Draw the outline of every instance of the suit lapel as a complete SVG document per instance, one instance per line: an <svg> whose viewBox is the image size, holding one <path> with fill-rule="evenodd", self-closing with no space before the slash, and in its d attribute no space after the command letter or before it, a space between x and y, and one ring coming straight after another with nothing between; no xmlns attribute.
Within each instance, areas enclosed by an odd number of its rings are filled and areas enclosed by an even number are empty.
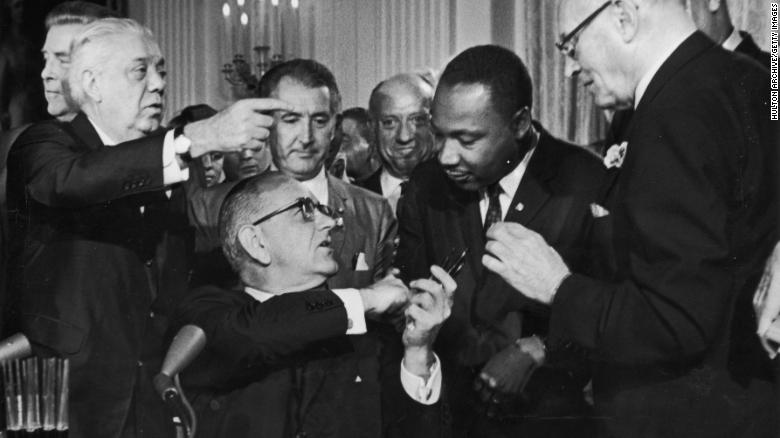
<svg viewBox="0 0 780 438"><path fill-rule="evenodd" d="M557 172L557 162L550 150L550 136L540 125L534 124L539 133L539 140L509 207L509 211L506 214L504 220L510 222L516 222L525 225L531 222L551 196L547 186L547 181L554 177Z"/></svg>
<svg viewBox="0 0 780 438"><path fill-rule="evenodd" d="M337 184L334 184L332 180L332 176L328 174L328 205L342 217L349 214L355 210L350 203L352 202L345 191ZM332 245L335 254L341 254L345 243L346 238L345 227L342 227L331 233Z"/></svg>
<svg viewBox="0 0 780 438"><path fill-rule="evenodd" d="M467 262L474 276L475 283L481 277L483 268L481 260L485 245L485 238L482 232L483 225L481 215L479 208L479 196L477 192L468 192L459 188L448 180L447 181L451 188L449 192L451 204L455 217L451 224L459 227L463 241L469 250L467 257ZM466 248L453 248L454 250L459 251ZM441 263L443 260L436 260L435 263Z"/></svg>

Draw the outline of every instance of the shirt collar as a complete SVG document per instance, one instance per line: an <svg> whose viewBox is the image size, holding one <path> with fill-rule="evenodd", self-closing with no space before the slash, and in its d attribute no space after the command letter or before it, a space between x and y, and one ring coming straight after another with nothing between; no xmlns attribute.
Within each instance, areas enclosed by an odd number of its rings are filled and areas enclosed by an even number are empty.
<svg viewBox="0 0 780 438"><path fill-rule="evenodd" d="M273 297L275 295L247 286L244 289L245 293L246 293L259 302L263 302Z"/></svg>
<svg viewBox="0 0 780 438"><path fill-rule="evenodd" d="M501 188L501 193L505 194L512 199L521 182L536 146L530 148L521 161L517 164L515 168L498 181L498 183ZM481 190L483 199L486 199L487 193L487 189L485 188Z"/></svg>
<svg viewBox="0 0 780 438"><path fill-rule="evenodd" d="M677 48L696 31L694 30L680 39L676 44L671 44L664 50L660 52L655 62L652 66L642 77L637 84L634 97L634 108L635 110L648 87L651 81L661 67Z"/></svg>
<svg viewBox="0 0 780 438"><path fill-rule="evenodd" d="M388 172L386 168L383 168L380 177L380 183L382 190L383 195L386 196L393 193L405 180L394 176Z"/></svg>
<svg viewBox="0 0 780 438"><path fill-rule="evenodd" d="M329 200L328 191L328 181L324 165L321 170L314 178L300 182L318 199L316 200L322 204L328 204Z"/></svg>
<svg viewBox="0 0 780 438"><path fill-rule="evenodd" d="M88 120L97 133L100 139L104 146L114 146L119 143L109 137L109 135L104 132L88 115L87 118Z"/></svg>
<svg viewBox="0 0 780 438"><path fill-rule="evenodd" d="M737 28L735 27L729 36L723 41L722 46L725 50L734 51L739 45L743 39L739 32Z"/></svg>

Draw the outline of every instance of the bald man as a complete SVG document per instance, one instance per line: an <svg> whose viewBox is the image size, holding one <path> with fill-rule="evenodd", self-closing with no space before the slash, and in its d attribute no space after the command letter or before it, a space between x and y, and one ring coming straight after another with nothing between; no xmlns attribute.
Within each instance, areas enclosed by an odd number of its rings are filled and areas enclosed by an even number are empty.
<svg viewBox="0 0 780 438"><path fill-rule="evenodd" d="M430 108L434 87L419 74L402 73L379 83L372 92L369 101L369 111L376 136L379 151L383 166L364 181L361 186L384 196L388 199L394 211L401 193L401 183L407 181L415 167L421 162L432 157L435 152L432 133L430 127Z"/></svg>
<svg viewBox="0 0 780 438"><path fill-rule="evenodd" d="M598 205L593 205L595 239L604 251L598 254L598 273L572 272L539 235L517 224L499 224L489 231L485 267L499 274L525 296L552 305L548 347L567 342L592 352L594 401L610 436L696 437L777 436L773 415L771 364L759 345L750 302L766 258L777 239L777 129L769 117L769 73L750 59L733 56L697 30L682 0L628 0L620 2L562 0L557 21L561 37L558 47L566 57L567 73L578 76L601 107L632 107L635 111L624 142L611 148L604 163L610 168Z"/></svg>

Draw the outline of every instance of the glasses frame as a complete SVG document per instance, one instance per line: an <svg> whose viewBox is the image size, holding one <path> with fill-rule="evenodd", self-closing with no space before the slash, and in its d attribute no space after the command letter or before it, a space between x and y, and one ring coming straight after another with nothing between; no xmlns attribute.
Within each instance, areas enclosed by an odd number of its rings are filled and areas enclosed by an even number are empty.
<svg viewBox="0 0 780 438"><path fill-rule="evenodd" d="M608 0L582 21L571 31L554 44L560 52L565 56L570 56L575 51L578 40L577 35L589 24L611 5L615 4L616 0Z"/></svg>
<svg viewBox="0 0 780 438"><path fill-rule="evenodd" d="M253 222L252 225L256 226L265 221L284 212L288 211L295 208L300 208L302 215L306 221L312 221L314 218L315 211L318 211L324 215L337 220L337 215L333 209L327 205L318 202L308 197L301 197L296 199L296 201L286 206L280 208L268 214ZM307 204L311 206L309 213L305 207Z"/></svg>

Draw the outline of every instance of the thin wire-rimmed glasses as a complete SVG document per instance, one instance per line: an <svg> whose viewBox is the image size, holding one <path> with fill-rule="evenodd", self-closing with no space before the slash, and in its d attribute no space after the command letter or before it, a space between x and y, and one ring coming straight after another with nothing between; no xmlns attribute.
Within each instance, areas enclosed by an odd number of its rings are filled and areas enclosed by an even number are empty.
<svg viewBox="0 0 780 438"><path fill-rule="evenodd" d="M317 210L324 215L334 219L338 218L336 212L330 207L315 201L308 197L301 197L291 204L280 208L268 214L253 222L252 225L257 225L275 216L292 209L299 208L305 221L314 221L315 210Z"/></svg>
<svg viewBox="0 0 780 438"><path fill-rule="evenodd" d="M557 42L555 44L559 51L565 56L573 56L578 40L577 35L602 12L609 6L616 2L614 0L607 1L587 17L569 33L565 35Z"/></svg>

